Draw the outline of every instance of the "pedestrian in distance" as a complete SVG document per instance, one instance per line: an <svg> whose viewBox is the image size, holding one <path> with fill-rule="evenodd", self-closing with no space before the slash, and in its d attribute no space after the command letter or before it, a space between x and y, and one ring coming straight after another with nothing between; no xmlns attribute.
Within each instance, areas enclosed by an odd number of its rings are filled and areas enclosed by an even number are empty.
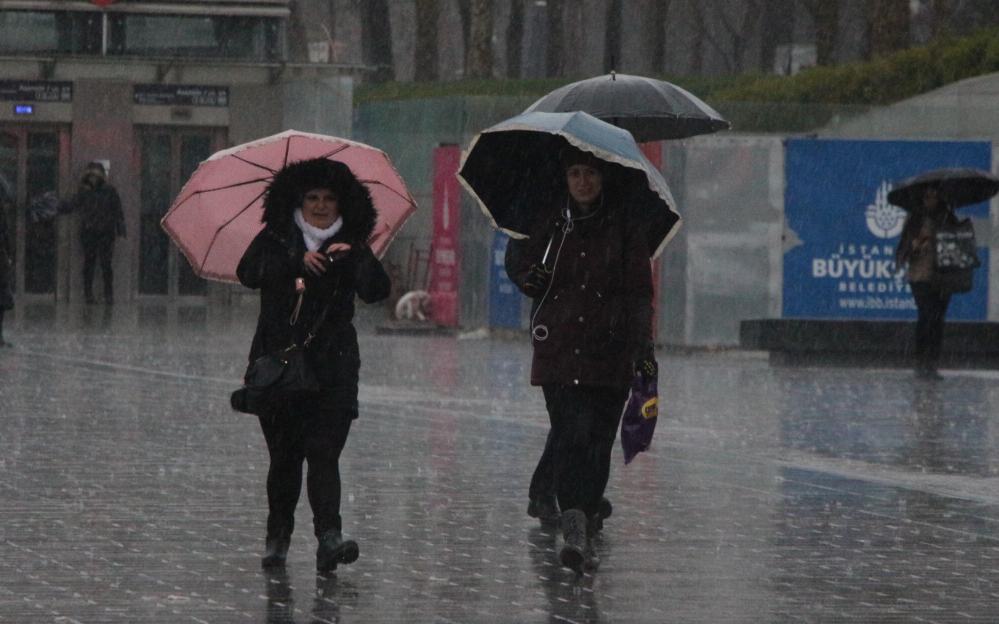
<svg viewBox="0 0 999 624"><path fill-rule="evenodd" d="M85 301L89 304L97 303L93 293L93 283L98 263L101 269L105 302L110 306L114 302L113 271L113 260L116 238L126 236L125 221L120 197L117 191L107 180L107 173L103 165L96 161L88 164L75 194L65 205L62 211L81 214L81 225L80 238L84 253L83 276L83 286Z"/></svg>
<svg viewBox="0 0 999 624"><path fill-rule="evenodd" d="M658 372L651 344L653 286L648 242L641 224L629 218L628 198L618 189L618 175L614 166L584 151L568 146L563 153L564 177L557 181L561 189L552 205L541 211L529 238L507 247L507 269L511 279L533 302L531 316L533 355L530 384L542 387L549 416L551 456L539 462L539 470L552 472L564 542L559 554L561 564L579 573L599 564L592 542L601 523L600 508L610 472L611 453L634 371Z"/></svg>
<svg viewBox="0 0 999 624"><path fill-rule="evenodd" d="M321 388L317 392L293 395L256 409L270 458L266 485L268 512L263 568L279 568L285 564L302 485L303 462L308 462L306 489L313 516L313 530L317 540L316 571L324 575L359 558L358 543L342 538L340 457L352 423L358 415L359 350L354 326L355 296L370 304L389 297L390 278L367 244L378 218L368 191L345 164L320 158L293 163L276 173L264 199L263 229L252 241L238 265L237 274L242 285L260 290L260 312L249 356L250 362L293 344L306 345L305 357Z"/></svg>
<svg viewBox="0 0 999 624"><path fill-rule="evenodd" d="M951 292L941 289L936 280L936 230L945 224L954 225L959 221L953 210L941 197L938 188L927 187L923 194L922 206L908 213L901 233L895 257L896 266L907 266L907 276L917 308L917 320L915 331L916 376L921 379L934 380L942 379L937 368L942 346L946 313L951 299Z"/></svg>

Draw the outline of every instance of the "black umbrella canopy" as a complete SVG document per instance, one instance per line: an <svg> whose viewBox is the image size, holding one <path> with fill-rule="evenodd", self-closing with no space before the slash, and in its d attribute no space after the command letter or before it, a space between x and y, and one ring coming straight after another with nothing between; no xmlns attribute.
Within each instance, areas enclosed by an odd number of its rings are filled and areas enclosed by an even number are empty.
<svg viewBox="0 0 999 624"><path fill-rule="evenodd" d="M541 98L524 112L568 112L581 111L629 131L638 142L679 139L730 129L731 124L704 102L689 92L671 83L639 76L612 73L611 74L576 82L560 88Z"/></svg>
<svg viewBox="0 0 999 624"><path fill-rule="evenodd" d="M983 170L972 168L942 168L925 172L901 182L887 195L889 203L910 211L922 208L924 194L927 189L934 188L938 190L940 198L952 208L976 204L989 200L999 192L999 178Z"/></svg>

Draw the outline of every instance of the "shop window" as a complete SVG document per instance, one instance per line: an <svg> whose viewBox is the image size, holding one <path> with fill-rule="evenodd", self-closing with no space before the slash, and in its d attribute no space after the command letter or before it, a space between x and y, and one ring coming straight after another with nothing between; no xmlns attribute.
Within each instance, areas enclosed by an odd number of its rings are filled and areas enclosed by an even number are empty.
<svg viewBox="0 0 999 624"><path fill-rule="evenodd" d="M0 53L46 53L81 54L101 54L101 17L98 13L59 11L52 12L30 11L0 11Z"/></svg>
<svg viewBox="0 0 999 624"><path fill-rule="evenodd" d="M271 18L226 16L173 16L114 14L109 18L109 54L128 56L206 58L223 58L256 61L280 60L280 20Z"/></svg>

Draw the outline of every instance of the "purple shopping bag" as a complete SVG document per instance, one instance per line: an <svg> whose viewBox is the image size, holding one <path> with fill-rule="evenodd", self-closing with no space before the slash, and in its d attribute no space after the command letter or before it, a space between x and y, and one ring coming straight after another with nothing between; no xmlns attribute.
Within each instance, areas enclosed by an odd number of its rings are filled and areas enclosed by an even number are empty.
<svg viewBox="0 0 999 624"><path fill-rule="evenodd" d="M639 453L647 450L650 446L653 437L658 415L658 391L656 378L646 381L641 373L636 373L632 379L631 394L622 417L621 440L626 466Z"/></svg>

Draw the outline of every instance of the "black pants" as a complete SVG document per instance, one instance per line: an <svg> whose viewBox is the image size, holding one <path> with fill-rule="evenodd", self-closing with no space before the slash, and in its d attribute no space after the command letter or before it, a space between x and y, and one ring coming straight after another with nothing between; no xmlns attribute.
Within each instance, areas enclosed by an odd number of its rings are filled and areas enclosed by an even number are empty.
<svg viewBox="0 0 999 624"><path fill-rule="evenodd" d="M275 538L289 538L294 530L295 510L300 496L304 462L308 462L308 472L306 480L307 495L313 512L314 535L321 537L331 530L342 530L342 522L340 514L341 490L339 459L347 438L352 421L349 414L329 413L317 413L290 403L271 416L261 416L260 420L270 457L266 488L269 508L267 523L267 536Z"/></svg>
<svg viewBox="0 0 999 624"><path fill-rule="evenodd" d="M557 494L555 486L554 463L554 438L552 430L550 428L546 441L545 447L541 457L532 476L529 488L529 499L536 500L547 497L555 497Z"/></svg>
<svg viewBox="0 0 999 624"><path fill-rule="evenodd" d="M628 390L588 386L544 385L543 389L550 420L553 451L552 468L559 507L563 511L578 509L590 517L597 513L610 473L611 453L627 396Z"/></svg>
<svg viewBox="0 0 999 624"><path fill-rule="evenodd" d="M88 300L93 298L93 291L92 287L97 263L99 262L101 267L105 300L109 302L113 300L113 267L112 262L115 244L115 235L102 235L84 234L82 240L84 255L83 277L84 281L83 287L85 296Z"/></svg>
<svg viewBox="0 0 999 624"><path fill-rule="evenodd" d="M934 367L940 356L943 339L945 318L951 297L951 293L944 293L931 283L918 282L910 284L917 308L917 320L915 332L915 355L920 366L929 367Z"/></svg>

